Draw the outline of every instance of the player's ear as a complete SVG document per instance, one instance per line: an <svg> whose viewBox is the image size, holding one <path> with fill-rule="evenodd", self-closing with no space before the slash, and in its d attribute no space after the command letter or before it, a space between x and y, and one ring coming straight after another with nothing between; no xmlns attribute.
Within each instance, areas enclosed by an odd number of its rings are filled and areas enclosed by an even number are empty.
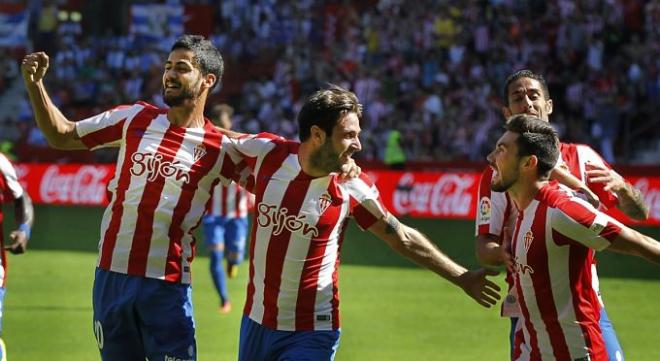
<svg viewBox="0 0 660 361"><path fill-rule="evenodd" d="M548 115L552 114L553 108L553 103L552 99L548 99L546 102L546 108L545 110Z"/></svg>
<svg viewBox="0 0 660 361"><path fill-rule="evenodd" d="M523 168L527 170L536 170L536 169L538 165L538 159L535 155L531 155L529 156L523 157Z"/></svg>
<svg viewBox="0 0 660 361"><path fill-rule="evenodd" d="M326 133L323 129L316 125L314 125L310 128L310 132L312 140L319 145L324 143L326 138Z"/></svg>
<svg viewBox="0 0 660 361"><path fill-rule="evenodd" d="M513 115L509 108L507 106L503 106L501 109L502 113L505 118L506 119L510 118Z"/></svg>
<svg viewBox="0 0 660 361"><path fill-rule="evenodd" d="M215 84L217 80L217 78L215 75L215 74L210 73L203 76L204 81L204 85L209 89L213 87Z"/></svg>

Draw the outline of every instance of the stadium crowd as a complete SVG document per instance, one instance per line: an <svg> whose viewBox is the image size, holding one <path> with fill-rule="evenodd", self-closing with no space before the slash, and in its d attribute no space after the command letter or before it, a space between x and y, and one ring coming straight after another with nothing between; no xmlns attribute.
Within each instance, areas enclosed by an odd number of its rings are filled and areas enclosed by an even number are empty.
<svg viewBox="0 0 660 361"><path fill-rule="evenodd" d="M221 50L227 62L227 79L240 79L240 83L225 84L222 92L214 94L214 99L228 102L236 109L235 129L249 132L270 131L294 138L297 131L294 118L305 96L329 81L354 90L364 105L363 150L359 157L381 160L389 132L397 129L408 160L483 160L502 123L500 86L508 73L526 67L545 75L554 101L553 121L563 140L590 143L610 162L618 161L614 150L623 143L621 130L627 124L638 125L658 113L660 93L660 1L625 0L533 1L498 0L465 2L432 0L410 6L402 0L348 1L323 1L227 0L218 5L213 1L181 1L186 5L207 5L215 11L212 40ZM51 57L52 74L46 80L56 103L70 119L81 119L116 104L146 99L162 107L161 80L163 61L176 34L165 34L159 42L131 34L128 27L117 33L96 34L84 30L80 23L57 19L57 1L48 2L34 11L32 38L36 47L46 48ZM0 139L45 146L43 137L33 124L26 96L20 112L0 121ZM0 93L18 72L8 71L0 81ZM657 129L646 133L647 140L657 140ZM9 51L1 55L2 63L11 63Z"/></svg>

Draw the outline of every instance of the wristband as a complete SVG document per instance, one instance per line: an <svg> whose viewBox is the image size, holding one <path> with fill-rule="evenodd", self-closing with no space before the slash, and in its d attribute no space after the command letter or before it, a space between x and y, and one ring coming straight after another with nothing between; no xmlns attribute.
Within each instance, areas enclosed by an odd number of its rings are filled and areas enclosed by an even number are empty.
<svg viewBox="0 0 660 361"><path fill-rule="evenodd" d="M22 231L26 234L26 238L29 239L31 234L31 230L30 226L26 223L23 223L19 225L18 230Z"/></svg>

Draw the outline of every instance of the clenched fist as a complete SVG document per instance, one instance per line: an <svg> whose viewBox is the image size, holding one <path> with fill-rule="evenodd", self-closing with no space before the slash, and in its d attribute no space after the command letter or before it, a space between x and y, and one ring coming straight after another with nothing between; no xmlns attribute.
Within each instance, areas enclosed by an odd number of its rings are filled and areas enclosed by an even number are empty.
<svg viewBox="0 0 660 361"><path fill-rule="evenodd" d="M49 57L43 52L37 52L26 55L23 60L21 66L21 70L25 83L36 83L42 80L49 66Z"/></svg>

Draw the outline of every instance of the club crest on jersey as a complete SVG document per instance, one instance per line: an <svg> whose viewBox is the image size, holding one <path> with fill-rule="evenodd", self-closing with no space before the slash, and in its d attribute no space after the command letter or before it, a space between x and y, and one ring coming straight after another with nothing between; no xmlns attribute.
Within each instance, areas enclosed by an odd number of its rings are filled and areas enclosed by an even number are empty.
<svg viewBox="0 0 660 361"><path fill-rule="evenodd" d="M148 182L153 182L160 176L164 178L171 178L177 181L182 181L187 184L190 180L190 176L182 164L178 161L170 161L164 160L164 156L160 154L145 153L136 152L131 157L133 164L130 169L130 173L135 176L141 176L146 173Z"/></svg>
<svg viewBox="0 0 660 361"><path fill-rule="evenodd" d="M523 239L526 252L528 252L534 238L533 234L531 230L528 230L525 234Z"/></svg>
<svg viewBox="0 0 660 361"><path fill-rule="evenodd" d="M319 214L322 215L332 203L332 198L328 193L324 193L319 197L319 201L318 206Z"/></svg>
<svg viewBox="0 0 660 361"><path fill-rule="evenodd" d="M258 216L256 220L259 226L264 227L272 226L272 234L276 236L282 233L285 229L292 233L302 233L303 236L317 237L319 233L318 229L314 226L306 222L306 215L295 215L289 214L289 210L285 207L281 207L264 203L260 203L257 207Z"/></svg>
<svg viewBox="0 0 660 361"><path fill-rule="evenodd" d="M205 144L199 144L195 146L193 152L193 159L195 163L199 161L207 153L206 148L204 145Z"/></svg>
<svg viewBox="0 0 660 361"><path fill-rule="evenodd" d="M481 224L485 224L490 222L491 216L491 208L492 208L490 199L487 197L482 197L480 200L479 204L479 208L478 223Z"/></svg>

